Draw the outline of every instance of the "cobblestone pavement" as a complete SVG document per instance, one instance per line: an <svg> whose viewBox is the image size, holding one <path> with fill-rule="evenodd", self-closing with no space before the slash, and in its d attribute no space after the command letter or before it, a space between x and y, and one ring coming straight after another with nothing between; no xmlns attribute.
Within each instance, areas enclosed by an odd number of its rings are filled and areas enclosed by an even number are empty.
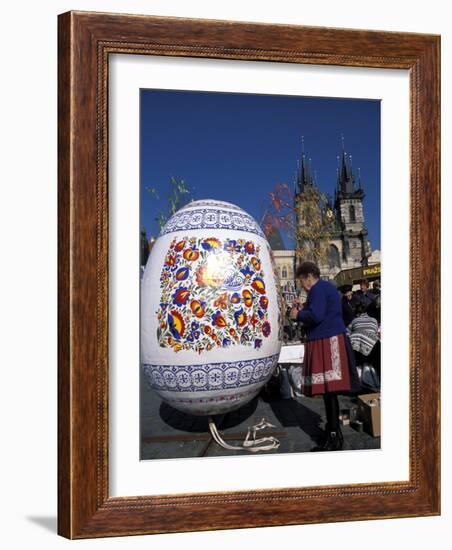
<svg viewBox="0 0 452 550"><path fill-rule="evenodd" d="M276 427L265 430L275 435L280 442L280 448L267 452L278 453L307 452L319 441L323 433L322 429L325 421L323 402L322 398L295 397L288 399L274 398L262 391L253 401L236 411L214 417L217 427L223 438L233 445L239 445L245 437L249 427L260 422L263 417ZM188 415L178 411L161 401L157 394L151 390L143 377L141 384L141 459L184 458L206 456L225 456L250 454L244 450L227 450L215 443L210 436L207 418ZM344 450L365 449L380 449L380 437L373 437L365 432L359 432L349 426L341 426L344 437ZM345 396L339 396L341 410L356 406L357 399ZM265 435L263 430L258 435Z"/></svg>

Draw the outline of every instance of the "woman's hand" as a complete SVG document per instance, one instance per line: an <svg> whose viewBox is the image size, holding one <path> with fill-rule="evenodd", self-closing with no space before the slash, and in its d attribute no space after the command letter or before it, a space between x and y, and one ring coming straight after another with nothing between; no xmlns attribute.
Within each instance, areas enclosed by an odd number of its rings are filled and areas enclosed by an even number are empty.
<svg viewBox="0 0 452 550"><path fill-rule="evenodd" d="M299 309L297 305L294 305L291 310L290 313L290 319L295 320L296 320L298 313Z"/></svg>

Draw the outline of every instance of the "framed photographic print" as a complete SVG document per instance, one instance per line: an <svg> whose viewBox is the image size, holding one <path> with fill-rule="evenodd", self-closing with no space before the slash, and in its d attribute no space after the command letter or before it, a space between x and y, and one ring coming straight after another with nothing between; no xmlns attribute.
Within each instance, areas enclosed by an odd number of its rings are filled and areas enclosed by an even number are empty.
<svg viewBox="0 0 452 550"><path fill-rule="evenodd" d="M429 35L79 12L59 16L59 534L79 538L430 515L440 514L439 365L439 207L439 37Z"/></svg>

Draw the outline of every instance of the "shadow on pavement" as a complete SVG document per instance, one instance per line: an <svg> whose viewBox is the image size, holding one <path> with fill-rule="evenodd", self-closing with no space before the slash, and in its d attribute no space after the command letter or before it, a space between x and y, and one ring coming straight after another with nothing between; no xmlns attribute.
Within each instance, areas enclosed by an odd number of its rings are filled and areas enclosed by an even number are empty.
<svg viewBox="0 0 452 550"><path fill-rule="evenodd" d="M304 432L317 444L324 433L320 426L322 422L322 416L301 403L294 399L280 399L278 400L270 400L268 403L277 419L280 424L285 427L298 427Z"/></svg>
<svg viewBox="0 0 452 550"><path fill-rule="evenodd" d="M208 420L208 416L196 416L184 413L175 409L166 403L162 402L160 406L159 412L161 420L176 430L196 433L209 432ZM213 415L213 418L217 424L221 424L221 429L226 429L234 427L240 424L253 415L256 410L258 402L257 397L236 411L232 411L224 415Z"/></svg>

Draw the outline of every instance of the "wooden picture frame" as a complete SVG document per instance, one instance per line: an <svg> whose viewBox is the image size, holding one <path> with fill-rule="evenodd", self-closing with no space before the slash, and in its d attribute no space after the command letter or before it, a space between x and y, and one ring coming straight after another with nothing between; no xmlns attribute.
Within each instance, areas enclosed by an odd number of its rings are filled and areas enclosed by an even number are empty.
<svg viewBox="0 0 452 550"><path fill-rule="evenodd" d="M434 35L280 25L81 12L70 12L59 16L58 193L58 285L59 301L58 330L58 533L69 538L80 538L206 530L433 515L440 514L440 74L440 37ZM108 227L108 77L109 55L120 53L247 60L361 67L408 69L410 76L410 327L410 408L409 481L257 490L133 497L110 497L108 487Z"/></svg>

